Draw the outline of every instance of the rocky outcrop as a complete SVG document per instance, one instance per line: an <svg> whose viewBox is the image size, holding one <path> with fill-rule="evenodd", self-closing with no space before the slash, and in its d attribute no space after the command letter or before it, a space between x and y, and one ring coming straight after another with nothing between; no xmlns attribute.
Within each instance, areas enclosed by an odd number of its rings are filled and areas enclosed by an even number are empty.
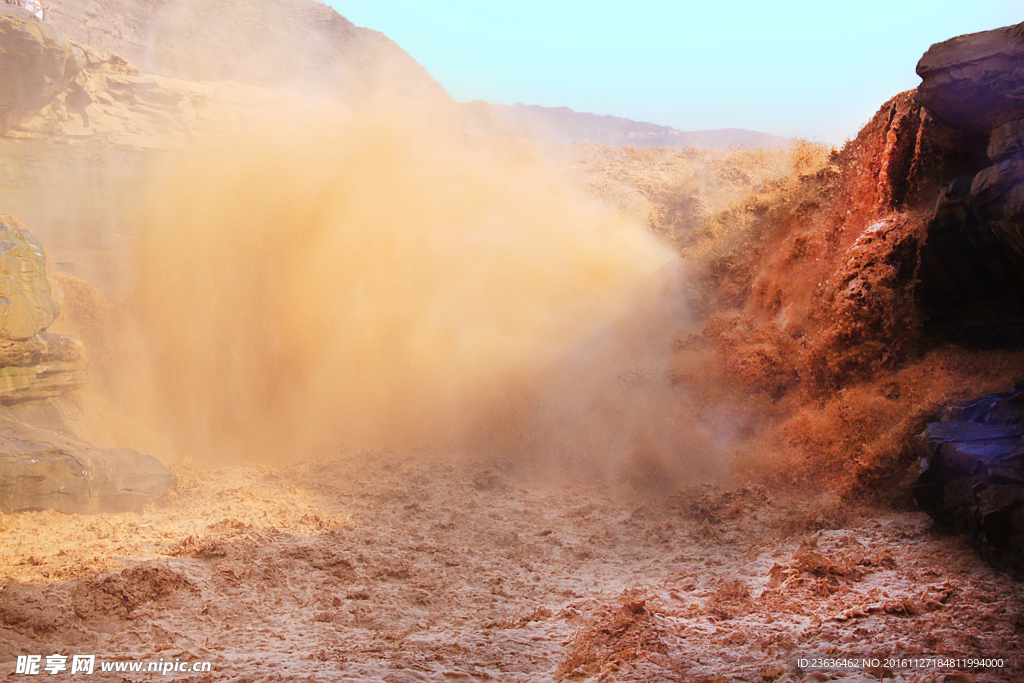
<svg viewBox="0 0 1024 683"><path fill-rule="evenodd" d="M916 100L943 123L979 137L977 148L986 152L989 165L948 184L942 191L923 246L917 300L932 334L970 343L1007 346L1024 346L1024 137L1024 24L958 37L931 47L917 66L923 80Z"/></svg>
<svg viewBox="0 0 1024 683"><path fill-rule="evenodd" d="M0 215L0 404L10 404L62 395L81 387L86 381L85 356L81 342L71 337L48 334L46 330L58 315L59 309L52 297L42 247L36 239L10 216Z"/></svg>
<svg viewBox="0 0 1024 683"><path fill-rule="evenodd" d="M947 125L988 135L995 128L1019 118L1024 110L1024 23L990 31L959 36L932 46L917 64L917 73L923 79L918 91L918 101L938 119Z"/></svg>
<svg viewBox="0 0 1024 683"><path fill-rule="evenodd" d="M30 510L53 509L59 512L85 514L101 512L118 512L136 509L148 504L161 502L176 485L177 477L154 458L130 449L98 449L83 441L65 436L57 432L30 426L20 420L8 409L0 408L0 511L7 513Z"/></svg>
<svg viewBox="0 0 1024 683"><path fill-rule="evenodd" d="M51 400L69 394L86 383L86 362L82 342L72 337L47 333L60 310L52 297L46 270L46 260L40 243L11 216L0 216L0 406L0 448L0 510L5 513L48 508L68 513L83 513L130 510L161 499L175 486L176 476L152 457L127 449L100 449L65 433L72 430L63 418L48 419L48 413L60 414L62 404ZM50 429L41 427L43 421L52 422Z"/></svg>
<svg viewBox="0 0 1024 683"><path fill-rule="evenodd" d="M915 447L920 458L922 471L913 489L916 502L942 527L964 534L993 563L1024 577L1024 436L1021 431L1021 423L1024 418L1024 392L1013 391L948 406L941 412L939 422L931 423L915 440Z"/></svg>
<svg viewBox="0 0 1024 683"><path fill-rule="evenodd" d="M0 338L11 340L23 340L30 339L46 329L56 319L60 309L50 296L51 292L45 269L45 259L41 244L26 230L10 225L13 221L10 216L0 216Z"/></svg>
<svg viewBox="0 0 1024 683"><path fill-rule="evenodd" d="M79 58L72 47L62 42L54 29L29 12L13 5L0 4L0 59L4 67L0 70L0 135L22 119L33 115L64 90L74 78L81 67Z"/></svg>

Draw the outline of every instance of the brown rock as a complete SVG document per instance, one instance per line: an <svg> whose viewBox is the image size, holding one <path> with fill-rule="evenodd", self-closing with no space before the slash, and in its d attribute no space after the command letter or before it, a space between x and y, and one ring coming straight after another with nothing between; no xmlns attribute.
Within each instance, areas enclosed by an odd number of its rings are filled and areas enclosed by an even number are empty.
<svg viewBox="0 0 1024 683"><path fill-rule="evenodd" d="M87 382L86 358L83 345L78 339L61 335L41 334L29 340L20 341L0 340L0 404L5 405L50 398L62 395L79 388Z"/></svg>
<svg viewBox="0 0 1024 683"><path fill-rule="evenodd" d="M51 291L45 268L45 258L41 244L26 230L11 225L13 221L10 216L0 214L0 339L28 339L45 330L57 317L60 309L51 297Z"/></svg>
<svg viewBox="0 0 1024 683"><path fill-rule="evenodd" d="M931 46L918 63L917 72L923 81L918 89L918 101L939 120L947 125L986 134L997 126L1024 117L1024 23L989 31L960 36Z"/></svg>
<svg viewBox="0 0 1024 683"><path fill-rule="evenodd" d="M1004 124L995 128L992 132L987 152L989 157L993 161L999 161L1024 151L1024 119L1018 119Z"/></svg>
<svg viewBox="0 0 1024 683"><path fill-rule="evenodd" d="M975 200L977 206L981 206L990 203L1024 181L1024 158L1009 158L979 172L974 178L971 185L971 193Z"/></svg>
<svg viewBox="0 0 1024 683"><path fill-rule="evenodd" d="M6 408L0 408L0 511L7 513L28 510L51 509L70 514L77 513L116 512L137 509L149 503L159 503L176 485L177 477L154 458L129 449L99 449L85 442L56 432L27 425Z"/></svg>
<svg viewBox="0 0 1024 683"><path fill-rule="evenodd" d="M61 93L74 78L80 67L73 50L62 42L53 28L26 11L13 5L0 4L0 58L4 66L0 73L0 134L4 134L21 119L32 116Z"/></svg>
<svg viewBox="0 0 1024 683"><path fill-rule="evenodd" d="M937 521L938 525L961 532L995 565L1024 577L1024 449L1024 437L1021 430L1024 413L1024 392L1012 391L1007 393L986 396L948 406L941 413L939 421L928 424L924 432L914 438L914 446L920 458L921 472L912 490L920 507Z"/></svg>

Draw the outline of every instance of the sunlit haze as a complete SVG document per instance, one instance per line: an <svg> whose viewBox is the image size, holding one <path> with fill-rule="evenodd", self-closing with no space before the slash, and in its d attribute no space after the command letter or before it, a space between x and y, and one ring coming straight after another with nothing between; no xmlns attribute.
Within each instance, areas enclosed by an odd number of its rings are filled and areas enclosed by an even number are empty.
<svg viewBox="0 0 1024 683"><path fill-rule="evenodd" d="M383 32L427 68L457 101L485 100L506 105L519 102L618 116L691 130L742 128L837 143L854 134L887 98L920 83L913 70L922 53L932 44L960 34L992 29L1024 20L1021 4L1014 0L984 0L974 3L917 0L896 2L825 3L808 1L780 3L746 2L671 3L644 1L618 4L525 1L514 3L441 2L425 3L406 0L332 0L327 2L353 23Z"/></svg>

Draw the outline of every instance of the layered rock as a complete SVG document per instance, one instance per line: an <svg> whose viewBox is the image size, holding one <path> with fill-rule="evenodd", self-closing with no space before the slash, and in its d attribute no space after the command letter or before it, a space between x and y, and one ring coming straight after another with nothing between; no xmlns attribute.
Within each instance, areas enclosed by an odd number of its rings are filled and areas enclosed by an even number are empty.
<svg viewBox="0 0 1024 683"><path fill-rule="evenodd" d="M25 117L31 116L65 90L81 68L81 63L73 48L61 41L53 27L44 23L31 13L14 5L0 4L0 60L4 64L0 74L0 134Z"/></svg>
<svg viewBox="0 0 1024 683"><path fill-rule="evenodd" d="M20 228L12 217L0 214L0 404L9 404L58 396L79 388L86 382L85 355L81 342L71 337L48 334L46 330L58 315L59 309L52 297L41 245L26 229Z"/></svg>

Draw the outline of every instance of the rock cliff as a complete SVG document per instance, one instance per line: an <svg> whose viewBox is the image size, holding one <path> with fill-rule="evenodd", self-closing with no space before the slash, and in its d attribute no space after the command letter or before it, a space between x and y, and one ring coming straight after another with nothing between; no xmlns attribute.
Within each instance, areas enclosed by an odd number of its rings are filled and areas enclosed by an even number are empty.
<svg viewBox="0 0 1024 683"><path fill-rule="evenodd" d="M933 46L921 59L917 70L923 80L917 95L918 102L944 124L975 136L978 154L987 153L987 164L943 187L924 245L917 297L930 333L973 343L1019 347L1024 345L1024 193L1024 147L1021 136L1024 125L1024 24L956 38Z"/></svg>
<svg viewBox="0 0 1024 683"><path fill-rule="evenodd" d="M4 67L0 77L0 136L15 123L27 116L32 116L66 88L80 69L77 57L72 47L62 41L52 27L40 21L32 14L14 5L0 4L0 58Z"/></svg>
<svg viewBox="0 0 1024 683"><path fill-rule="evenodd" d="M351 103L382 89L389 89L407 99L424 98L435 102L451 101L441 86L416 61L386 36L373 30L357 27L326 5L310 0L229 0L214 3L197 0L53 0L48 19L62 36L100 51L114 52L147 73L194 81L231 81L272 88L284 88L335 96Z"/></svg>

